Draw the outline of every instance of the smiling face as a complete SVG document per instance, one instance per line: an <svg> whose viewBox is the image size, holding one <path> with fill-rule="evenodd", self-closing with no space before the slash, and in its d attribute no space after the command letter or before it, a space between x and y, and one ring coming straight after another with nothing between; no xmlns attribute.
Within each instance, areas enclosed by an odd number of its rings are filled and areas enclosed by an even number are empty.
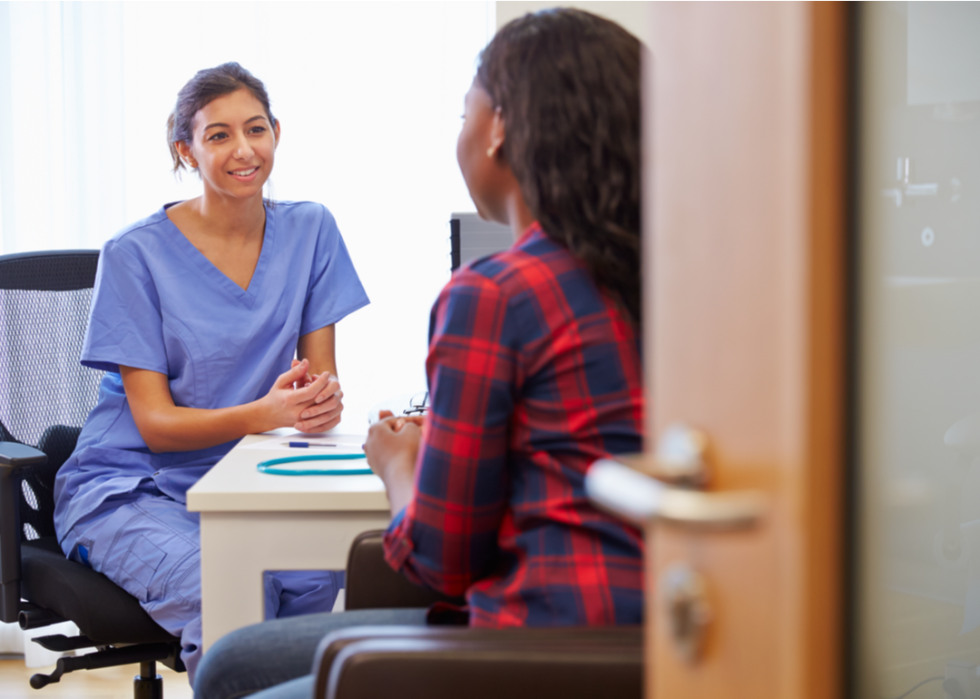
<svg viewBox="0 0 980 699"><path fill-rule="evenodd" d="M238 198L261 197L262 189L272 171L275 150L279 139L279 126L271 124L264 108L248 89L243 88L216 98L200 109L194 117L193 138L190 143L182 142L177 145L179 153L192 167L196 167L209 193Z"/></svg>

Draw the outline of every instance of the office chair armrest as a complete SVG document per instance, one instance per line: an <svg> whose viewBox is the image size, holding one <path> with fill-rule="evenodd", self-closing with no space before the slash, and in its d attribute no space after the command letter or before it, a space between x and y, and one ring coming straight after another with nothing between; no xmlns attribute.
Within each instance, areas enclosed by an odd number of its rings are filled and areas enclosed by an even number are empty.
<svg viewBox="0 0 980 699"><path fill-rule="evenodd" d="M32 447L13 442L0 442L0 622L16 623L20 609L21 551L21 538L19 508L20 468L47 463L47 457L44 453Z"/></svg>
<svg viewBox="0 0 980 699"><path fill-rule="evenodd" d="M583 697L609 696L641 698L643 681L642 627L613 627L534 629L475 629L444 627L387 627L355 627L334 632L322 641L315 656L315 699L344 699L361 696L383 696L397 686L400 699L482 698L537 699L542 696Z"/></svg>
<svg viewBox="0 0 980 699"><path fill-rule="evenodd" d="M17 469L46 463L48 458L45 453L33 447L15 442L0 442L0 473L10 473Z"/></svg>
<svg viewBox="0 0 980 699"><path fill-rule="evenodd" d="M344 605L346 610L388 608L425 608L437 602L446 602L461 606L467 604L464 598L450 597L412 583L391 568L384 559L383 542L384 530L374 530L360 533L351 545L347 562Z"/></svg>

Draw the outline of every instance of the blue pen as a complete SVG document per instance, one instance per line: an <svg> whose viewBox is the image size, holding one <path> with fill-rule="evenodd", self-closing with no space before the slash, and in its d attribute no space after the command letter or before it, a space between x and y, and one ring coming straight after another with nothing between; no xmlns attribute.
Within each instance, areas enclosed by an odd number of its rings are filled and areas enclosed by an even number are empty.
<svg viewBox="0 0 980 699"><path fill-rule="evenodd" d="M337 444L325 443L312 443L304 441L290 441L287 445L291 448L334 448L338 446Z"/></svg>

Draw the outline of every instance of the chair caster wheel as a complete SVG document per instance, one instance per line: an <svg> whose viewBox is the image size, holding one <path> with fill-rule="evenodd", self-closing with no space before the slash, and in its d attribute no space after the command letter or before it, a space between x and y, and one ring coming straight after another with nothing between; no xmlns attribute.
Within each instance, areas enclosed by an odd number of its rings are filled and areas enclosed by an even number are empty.
<svg viewBox="0 0 980 699"><path fill-rule="evenodd" d="M30 677L29 683L33 689L37 690L41 689L51 683L52 679L50 676L42 674L35 674Z"/></svg>

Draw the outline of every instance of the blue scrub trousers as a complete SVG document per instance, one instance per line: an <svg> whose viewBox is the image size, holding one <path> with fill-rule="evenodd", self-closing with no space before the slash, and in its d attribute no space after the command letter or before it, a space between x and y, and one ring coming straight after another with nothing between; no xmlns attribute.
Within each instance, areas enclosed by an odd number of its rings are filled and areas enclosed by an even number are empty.
<svg viewBox="0 0 980 699"><path fill-rule="evenodd" d="M79 521L61 543L68 557L89 566L104 575L138 599L141 605L162 628L181 639L183 660L192 686L202 650L199 514L186 510L185 504L172 499L157 490L151 479L146 479L135 491L109 497L96 513ZM343 582L343 573L336 571L272 571L265 574L266 618L282 618L317 612L330 612Z"/></svg>

